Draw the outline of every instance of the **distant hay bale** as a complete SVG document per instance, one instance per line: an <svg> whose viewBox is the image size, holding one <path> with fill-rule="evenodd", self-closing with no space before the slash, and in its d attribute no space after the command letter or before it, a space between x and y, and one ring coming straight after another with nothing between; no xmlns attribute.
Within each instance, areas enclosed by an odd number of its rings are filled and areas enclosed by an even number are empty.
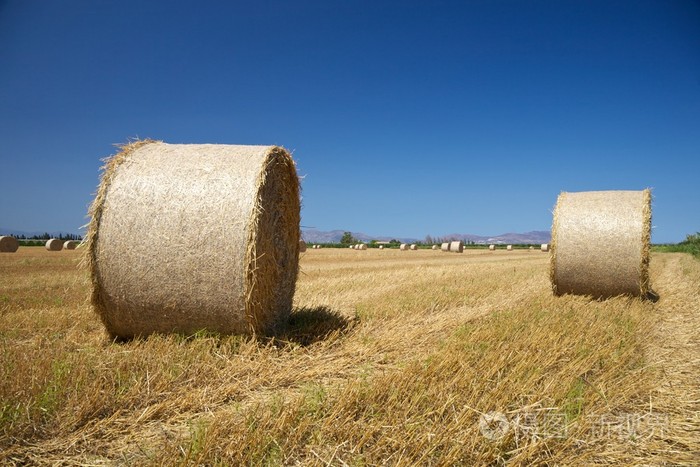
<svg viewBox="0 0 700 467"><path fill-rule="evenodd" d="M400 250L403 251L408 251L409 249L409 245L407 244L404 243L400 244Z"/></svg>
<svg viewBox="0 0 700 467"><path fill-rule="evenodd" d="M359 250L367 250L367 245L365 244L359 244L358 247Z"/></svg>
<svg viewBox="0 0 700 467"><path fill-rule="evenodd" d="M0 252L14 253L18 250L19 246L19 242L15 237L9 236L0 236Z"/></svg>
<svg viewBox="0 0 700 467"><path fill-rule="evenodd" d="M495 251L496 247L494 244L490 244L492 245L489 245L489 250L491 251Z"/></svg>
<svg viewBox="0 0 700 467"><path fill-rule="evenodd" d="M225 334L273 332L287 322L291 310L298 269L300 242L300 210L299 183L294 162L288 152L281 147L196 144L174 144L145 140L125 145L105 165L97 195L90 209L92 219L88 227L86 263L92 273L92 305L112 337L127 338L155 333L192 333L204 329Z"/></svg>
<svg viewBox="0 0 700 467"><path fill-rule="evenodd" d="M347 248L352 249L356 248L355 247L355 245L351 245Z"/></svg>
<svg viewBox="0 0 700 467"><path fill-rule="evenodd" d="M416 250L418 249L416 244L411 244L409 248L411 249L409 250Z"/></svg>
<svg viewBox="0 0 700 467"><path fill-rule="evenodd" d="M649 189L641 191L598 191L571 193L563 192L559 195L553 218L550 263L550 277L554 293L560 295L569 293L604 298L620 295L645 296L650 292L649 273L649 257L651 230L651 193Z"/></svg>
<svg viewBox="0 0 700 467"><path fill-rule="evenodd" d="M507 245L506 249L507 251L511 251L513 250L513 246L511 245Z"/></svg>
<svg viewBox="0 0 700 467"><path fill-rule="evenodd" d="M432 250L437 250L439 249L438 245L433 245L432 248Z"/></svg>
<svg viewBox="0 0 700 467"><path fill-rule="evenodd" d="M529 251L534 251L534 247L532 246L530 246L529 249Z"/></svg>
<svg viewBox="0 0 700 467"><path fill-rule="evenodd" d="M449 252L450 243L446 242L441 244L441 251L444 252Z"/></svg>
<svg viewBox="0 0 700 467"><path fill-rule="evenodd" d="M78 245L78 242L69 240L67 241L65 241L63 245L63 249L68 250L75 250Z"/></svg>
<svg viewBox="0 0 700 467"><path fill-rule="evenodd" d="M378 249L379 248L380 249L384 249L384 245L379 245Z"/></svg>
<svg viewBox="0 0 700 467"><path fill-rule="evenodd" d="M542 244L541 245L541 251L544 252L548 252L550 248L549 245L550 244L544 243Z"/></svg>
<svg viewBox="0 0 700 467"><path fill-rule="evenodd" d="M48 251L61 251L63 248L63 243L62 241L58 239L52 238L46 242L45 247Z"/></svg>
<svg viewBox="0 0 700 467"><path fill-rule="evenodd" d="M449 250L451 252L455 252L462 253L463 251L463 245L462 241L453 241L450 243Z"/></svg>

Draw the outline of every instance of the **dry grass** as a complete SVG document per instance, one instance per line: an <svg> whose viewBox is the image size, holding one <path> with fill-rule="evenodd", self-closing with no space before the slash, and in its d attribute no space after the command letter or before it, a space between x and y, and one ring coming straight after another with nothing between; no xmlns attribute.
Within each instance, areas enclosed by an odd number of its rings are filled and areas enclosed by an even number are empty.
<svg viewBox="0 0 700 467"><path fill-rule="evenodd" d="M551 296L546 255L468 250L462 255L442 255L440 251L420 250L408 257L396 249L357 255L344 249L325 249L303 257L294 308L288 329L273 338L222 337L202 332L192 336L159 336L123 343L107 342L100 320L88 308L89 278L75 267L78 252L50 253L41 248L21 248L17 254L0 256L0 459L2 464L213 464L396 465L693 463L700 457L698 371L700 344L695 330L700 323L700 262L682 254L655 254L651 265L652 283L661 299L656 303L626 298L592 301L583 296ZM503 437L479 422L482 414L499 411L509 423Z"/></svg>

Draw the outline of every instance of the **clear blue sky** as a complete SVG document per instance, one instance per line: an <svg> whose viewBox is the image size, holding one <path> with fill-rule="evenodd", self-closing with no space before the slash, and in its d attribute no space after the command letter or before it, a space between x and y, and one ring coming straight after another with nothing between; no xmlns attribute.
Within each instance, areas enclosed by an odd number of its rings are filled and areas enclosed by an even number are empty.
<svg viewBox="0 0 700 467"><path fill-rule="evenodd" d="M115 152L113 145L138 136L180 143L277 144L292 150L303 178L302 224L324 230L343 229L380 235L421 237L459 232L485 235L550 229L552 208L560 191L654 188L653 242L672 242L700 229L700 1L536 1L270 1L250 2L110 0L0 0L0 227L78 232L98 182L100 159Z"/></svg>

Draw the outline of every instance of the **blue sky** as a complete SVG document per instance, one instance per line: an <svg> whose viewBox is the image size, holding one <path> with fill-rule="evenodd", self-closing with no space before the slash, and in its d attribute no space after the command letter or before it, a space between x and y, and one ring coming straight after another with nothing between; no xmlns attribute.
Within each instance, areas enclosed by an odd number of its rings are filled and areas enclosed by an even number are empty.
<svg viewBox="0 0 700 467"><path fill-rule="evenodd" d="M550 229L552 208L560 191L654 188L653 242L675 242L700 229L700 1L397 1L264 1L256 2L92 0L0 0L0 193L0 225L4 228L76 232L87 220L85 215L98 181L100 159L115 152L113 145L137 136L176 143L278 144L292 150L303 180L302 225L324 230L343 229L378 235L425 237L459 232L485 235Z"/></svg>

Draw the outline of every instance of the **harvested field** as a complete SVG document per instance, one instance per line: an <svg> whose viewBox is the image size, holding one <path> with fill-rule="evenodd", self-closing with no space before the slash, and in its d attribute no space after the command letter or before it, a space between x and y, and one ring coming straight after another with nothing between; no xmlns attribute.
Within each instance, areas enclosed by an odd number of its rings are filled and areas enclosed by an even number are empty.
<svg viewBox="0 0 700 467"><path fill-rule="evenodd" d="M700 338L700 262L682 253L653 253L650 270L652 287L659 297L657 302L621 297L596 302L581 296L551 295L548 255L532 255L526 250L503 251L467 250L461 255L443 255L440 251L419 250L409 256L398 250L369 250L360 256L347 249L323 249L303 257L289 328L275 337L218 336L204 331L191 336L167 335L120 343L108 342L100 319L89 309L89 273L75 268L81 252L67 251L57 255L38 247L0 256L0 453L0 464L130 464L143 465L202 464L405 465L540 464L691 464L700 458Z"/></svg>

